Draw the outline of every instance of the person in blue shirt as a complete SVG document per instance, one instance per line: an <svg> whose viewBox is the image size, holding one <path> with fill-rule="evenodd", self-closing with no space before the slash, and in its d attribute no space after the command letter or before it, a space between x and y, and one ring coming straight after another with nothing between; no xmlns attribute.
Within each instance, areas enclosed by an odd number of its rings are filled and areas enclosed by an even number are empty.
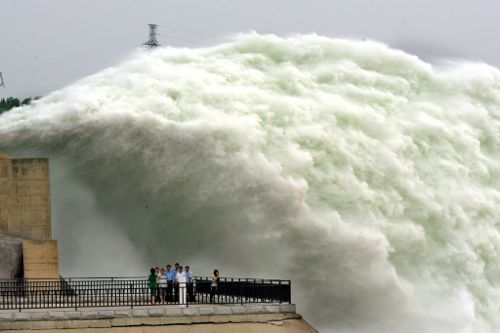
<svg viewBox="0 0 500 333"><path fill-rule="evenodd" d="M171 265L169 263L166 267L167 280L173 282L176 280L176 273L175 271L171 269Z"/></svg>
<svg viewBox="0 0 500 333"><path fill-rule="evenodd" d="M179 286L177 282L177 276L179 272L179 267L180 265L177 261L174 266L175 268L173 272L174 272L174 286L175 298L175 302L179 302Z"/></svg>
<svg viewBox="0 0 500 333"><path fill-rule="evenodd" d="M186 265L185 267L185 271L187 287L187 298L188 302L194 302L193 285L193 275L191 270L190 272L190 267Z"/></svg>
<svg viewBox="0 0 500 333"><path fill-rule="evenodd" d="M166 274L165 272L167 279L167 297L168 301L172 302L174 301L173 292L174 288L174 284L176 280L176 274L172 269L171 271L171 266L169 263L166 267Z"/></svg>

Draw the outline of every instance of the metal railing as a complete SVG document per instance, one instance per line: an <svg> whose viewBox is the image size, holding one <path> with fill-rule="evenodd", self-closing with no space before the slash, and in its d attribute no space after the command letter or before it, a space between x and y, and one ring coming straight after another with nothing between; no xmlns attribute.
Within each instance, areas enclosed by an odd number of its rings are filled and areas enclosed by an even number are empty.
<svg viewBox="0 0 500 333"><path fill-rule="evenodd" d="M238 278L221 278L216 288L211 288L211 279L206 277L194 277L192 283L169 284L158 288L150 288L147 278L109 277L111 278L81 278L0 280L0 310L17 309L62 308L107 307L129 307L162 304L176 304L184 306L195 304L234 304L261 303L291 303L291 284L289 280ZM151 296L155 296L153 304Z"/></svg>

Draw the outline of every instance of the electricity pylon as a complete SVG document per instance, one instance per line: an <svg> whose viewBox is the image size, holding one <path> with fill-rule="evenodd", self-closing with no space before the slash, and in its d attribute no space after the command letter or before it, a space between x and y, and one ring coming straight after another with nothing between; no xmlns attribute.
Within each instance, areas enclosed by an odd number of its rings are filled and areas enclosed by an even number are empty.
<svg viewBox="0 0 500 333"><path fill-rule="evenodd" d="M144 46L151 49L152 48L154 48L160 46L160 45L157 40L157 25L155 24L148 24L149 28L149 39L147 42L143 43Z"/></svg>
<svg viewBox="0 0 500 333"><path fill-rule="evenodd" d="M4 78L3 80L2 72L0 72L0 86L1 86L5 87Z"/></svg>

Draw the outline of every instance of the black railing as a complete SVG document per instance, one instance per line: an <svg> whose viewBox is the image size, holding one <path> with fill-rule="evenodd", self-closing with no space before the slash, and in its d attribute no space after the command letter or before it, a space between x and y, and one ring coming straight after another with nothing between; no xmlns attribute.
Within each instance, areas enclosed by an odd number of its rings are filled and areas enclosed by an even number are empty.
<svg viewBox="0 0 500 333"><path fill-rule="evenodd" d="M184 306L195 304L242 304L251 303L291 303L291 284L288 280L236 278L221 278L216 288L212 288L210 278L202 277L194 277L192 283L169 284L155 289L151 289L146 278L77 278L55 279L32 279L0 280L0 310L15 309L58 308L107 307L129 307L162 304L176 304ZM152 295L156 297L152 304Z"/></svg>

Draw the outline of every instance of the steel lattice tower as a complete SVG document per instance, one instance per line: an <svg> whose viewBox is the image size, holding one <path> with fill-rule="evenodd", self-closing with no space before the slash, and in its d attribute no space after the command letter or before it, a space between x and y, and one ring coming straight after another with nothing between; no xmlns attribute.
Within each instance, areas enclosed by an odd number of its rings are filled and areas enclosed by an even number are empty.
<svg viewBox="0 0 500 333"><path fill-rule="evenodd" d="M148 24L149 28L149 39L147 42L143 43L144 46L150 48L154 48L160 46L160 45L157 40L157 25L155 24Z"/></svg>
<svg viewBox="0 0 500 333"><path fill-rule="evenodd" d="M1 86L5 87L4 78L3 80L2 72L0 72L0 86Z"/></svg>

